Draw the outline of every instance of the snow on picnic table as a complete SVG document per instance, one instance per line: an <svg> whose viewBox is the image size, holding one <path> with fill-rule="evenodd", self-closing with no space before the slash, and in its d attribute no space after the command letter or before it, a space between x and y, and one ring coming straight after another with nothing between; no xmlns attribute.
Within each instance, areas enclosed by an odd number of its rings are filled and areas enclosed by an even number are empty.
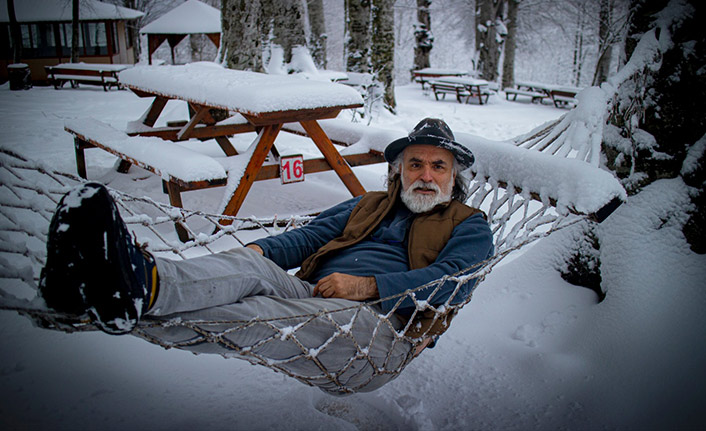
<svg viewBox="0 0 706 431"><path fill-rule="evenodd" d="M168 96L177 96L185 100L239 112L252 114L333 107L363 106L362 96L353 88L340 84L306 79L288 75L270 75L253 72L226 69L214 63L201 62L178 66L138 66L121 72L119 76L120 82L128 86Z"/></svg>

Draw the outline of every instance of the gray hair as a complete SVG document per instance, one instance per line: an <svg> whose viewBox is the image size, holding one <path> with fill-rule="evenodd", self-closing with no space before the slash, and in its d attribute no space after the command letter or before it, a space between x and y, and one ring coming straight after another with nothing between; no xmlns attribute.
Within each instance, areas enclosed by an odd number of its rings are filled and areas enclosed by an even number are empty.
<svg viewBox="0 0 706 431"><path fill-rule="evenodd" d="M452 190L451 199L464 203L469 198L469 185L470 181L465 174L455 157L454 156L453 169L455 176L454 186ZM402 164L404 151L402 151L389 165L386 183L388 190L392 187L399 178L401 182L401 176Z"/></svg>

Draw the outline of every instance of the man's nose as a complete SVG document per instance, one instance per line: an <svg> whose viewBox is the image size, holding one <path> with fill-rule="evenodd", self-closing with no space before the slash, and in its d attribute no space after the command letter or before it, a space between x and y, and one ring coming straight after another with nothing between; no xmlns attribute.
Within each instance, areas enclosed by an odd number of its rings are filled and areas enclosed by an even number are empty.
<svg viewBox="0 0 706 431"><path fill-rule="evenodd" d="M432 171L431 167L427 166L425 167L424 167L421 173L421 179L426 182L430 182L433 181Z"/></svg>

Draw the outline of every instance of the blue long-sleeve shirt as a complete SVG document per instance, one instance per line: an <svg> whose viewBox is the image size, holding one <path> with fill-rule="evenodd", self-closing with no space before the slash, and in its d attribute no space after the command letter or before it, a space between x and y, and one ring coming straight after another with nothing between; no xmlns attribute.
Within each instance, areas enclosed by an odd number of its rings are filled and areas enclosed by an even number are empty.
<svg viewBox="0 0 706 431"><path fill-rule="evenodd" d="M408 231L415 215L402 204L398 204L369 236L359 243L326 257L308 281L315 283L322 278L335 272L359 276L371 276L375 278L380 298L386 298L467 268L490 257L493 252L492 234L486 221L480 213L474 214L456 226L449 241L440 253L435 262L424 268L410 270L408 255ZM292 230L280 235L254 241L264 250L264 255L284 269L296 268L309 256L331 240L341 235L351 213L361 197L357 197L326 210L304 227ZM417 299L426 300L435 305L444 304L457 286L455 282L446 282L432 298L433 287L414 293ZM460 303L469 295L474 284L466 282L450 303ZM410 298L406 298L396 311L407 316L414 310L414 303ZM390 311L399 299L384 300L381 305L384 311Z"/></svg>

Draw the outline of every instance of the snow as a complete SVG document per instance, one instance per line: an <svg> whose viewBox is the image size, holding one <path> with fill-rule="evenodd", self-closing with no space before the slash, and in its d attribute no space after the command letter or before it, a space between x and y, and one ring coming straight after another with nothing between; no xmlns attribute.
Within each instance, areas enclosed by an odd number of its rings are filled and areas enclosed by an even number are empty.
<svg viewBox="0 0 706 431"><path fill-rule="evenodd" d="M140 29L140 33L147 34L180 34L221 33L221 15L220 10L197 0L189 0L168 12Z"/></svg>
<svg viewBox="0 0 706 431"><path fill-rule="evenodd" d="M0 370L0 423L7 429L477 429L652 429L704 427L706 346L703 342L706 257L691 253L680 230L690 190L679 180L660 180L632 197L601 225L603 286L608 296L598 305L592 291L565 283L551 265L566 238L560 231L496 267L476 290L473 301L462 310L434 349L424 351L398 378L373 393L334 398L266 368L235 359L163 349L135 337L88 333L69 334L40 329L14 311L0 311L0 334L3 343ZM6 85L0 88L0 146L41 161L48 168L75 173L72 137L62 130L65 122L90 116L122 131L151 103L126 91L39 88L11 92ZM498 145L566 113L549 105L505 101L503 95L491 96L489 105L468 105L436 100L417 84L397 87L398 116L380 113L373 122L379 133L366 139L384 141L385 133L403 136L424 116L445 118L460 141L467 143L481 160L485 145ZM244 203L242 214L261 216L299 214L320 210L351 196L331 172L308 175L305 182L282 186L278 180L256 182ZM134 166L127 175L114 172L116 158L102 150L86 151L89 178L128 193L167 203L159 178ZM214 211L220 202L223 188L183 193L185 207ZM305 138L283 133L276 140L281 154L319 155L317 149ZM385 164L353 168L366 189L383 189ZM185 103L169 102L158 125L188 116ZM223 156L216 143L209 141L183 144L213 157ZM239 153L245 152L255 136L249 133L232 139ZM520 175L538 176L527 167L509 166ZM355 134L355 127L340 126L339 132ZM502 168L502 158L498 157L493 168ZM348 120L351 114L344 112L338 120Z"/></svg>
<svg viewBox="0 0 706 431"><path fill-rule="evenodd" d="M340 106L362 105L362 98L358 92L344 85L304 79L285 75L273 75L225 69L214 63L201 62L178 66L136 66L119 74L121 83L133 87L166 95L178 95L187 100L198 103L209 101L211 105L243 113L257 114L290 110L311 109Z"/></svg>

